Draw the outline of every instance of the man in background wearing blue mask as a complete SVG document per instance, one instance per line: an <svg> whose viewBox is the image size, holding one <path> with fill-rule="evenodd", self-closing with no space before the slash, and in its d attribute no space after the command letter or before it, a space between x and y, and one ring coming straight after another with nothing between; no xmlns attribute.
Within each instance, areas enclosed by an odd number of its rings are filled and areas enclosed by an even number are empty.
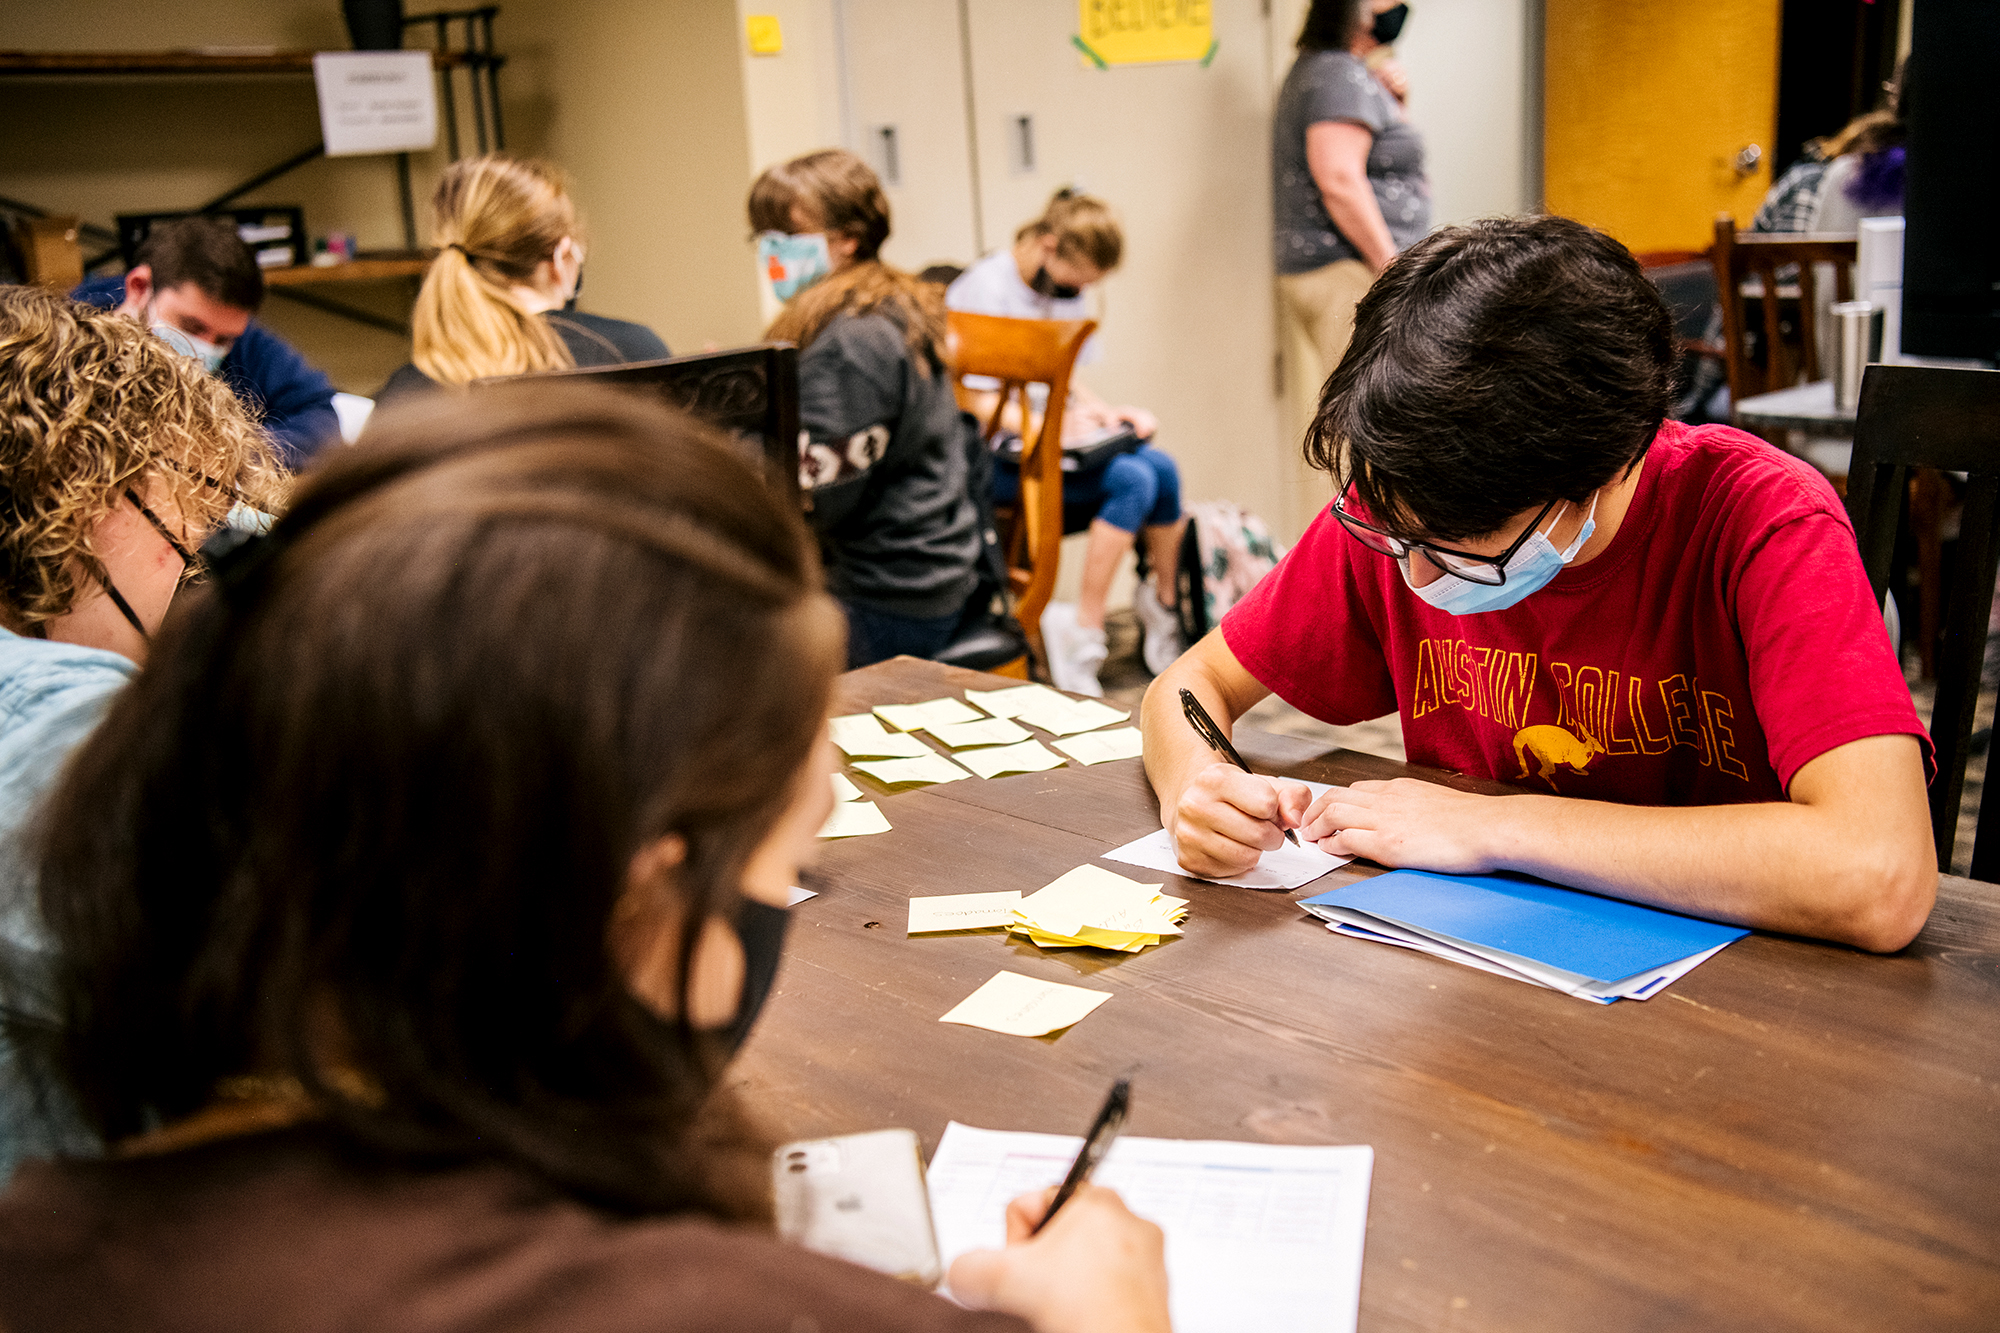
<svg viewBox="0 0 2000 1333"><path fill-rule="evenodd" d="M140 246L133 266L125 275L89 279L71 293L73 299L139 319L177 351L200 362L210 373L219 375L260 422L289 467L297 468L322 446L340 438L331 382L276 335L253 321L264 296L264 280L252 254L226 217L193 216L156 223Z"/></svg>
<svg viewBox="0 0 2000 1333"><path fill-rule="evenodd" d="M1447 873L1516 872L1705 917L1892 952L1925 923L1938 882L1924 788L1929 750L1838 496L1809 466L1736 429L1665 421L1679 352L1659 293L1618 242L1566 218L1492 220L1434 233L1393 261L1359 305L1354 340L1323 390L1305 453L1335 480L1335 499L1278 567L1151 688L1144 709L1146 764L1183 867L1216 878L1242 873L1289 828L1334 854ZM1313 799L1303 785L1253 776L1222 762L1182 718L1179 690L1191 690L1215 718L1232 721L1270 692L1329 724L1348 724L1399 711L1411 763L1521 786L1520 796L1477 796L1423 781L1365 782Z"/></svg>

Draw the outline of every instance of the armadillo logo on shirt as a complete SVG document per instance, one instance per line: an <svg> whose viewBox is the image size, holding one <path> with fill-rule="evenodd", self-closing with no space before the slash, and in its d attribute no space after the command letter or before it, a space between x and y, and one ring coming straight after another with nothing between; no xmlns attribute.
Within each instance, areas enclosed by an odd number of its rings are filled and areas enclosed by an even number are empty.
<svg viewBox="0 0 2000 1333"><path fill-rule="evenodd" d="M1546 782L1554 790L1589 795L1588 776L1625 756L1656 756L1681 746L1697 752L1701 766L1750 782L1750 773L1736 751L1736 703L1727 695L1701 688L1699 679L1679 673L1657 681L1594 665L1551 660L1540 664L1537 654L1471 645L1461 639L1419 639L1409 720L1413 726L1452 704L1509 730L1515 768L1496 762L1493 774L1504 779Z"/></svg>

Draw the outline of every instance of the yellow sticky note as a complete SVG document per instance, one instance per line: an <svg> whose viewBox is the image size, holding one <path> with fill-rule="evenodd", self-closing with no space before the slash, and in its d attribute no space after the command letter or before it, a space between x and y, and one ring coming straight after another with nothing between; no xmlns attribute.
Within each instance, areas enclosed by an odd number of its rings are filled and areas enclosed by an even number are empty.
<svg viewBox="0 0 2000 1333"><path fill-rule="evenodd" d="M1130 710L1119 710L1093 700L1074 700L1053 693L1050 698L1031 701L1013 715L1015 720L1062 737L1130 721Z"/></svg>
<svg viewBox="0 0 2000 1333"><path fill-rule="evenodd" d="M965 779L972 775L949 760L926 749L924 757L854 763L854 767L887 785L919 783L932 784Z"/></svg>
<svg viewBox="0 0 2000 1333"><path fill-rule="evenodd" d="M900 705L880 705L873 710L875 715L891 725L903 731L928 730L940 725L963 724L981 720L981 714L956 698L943 697L916 704Z"/></svg>
<svg viewBox="0 0 2000 1333"><path fill-rule="evenodd" d="M783 42L779 17L774 15L748 15L745 20L750 52L755 55L775 55L782 52Z"/></svg>
<svg viewBox="0 0 2000 1333"><path fill-rule="evenodd" d="M937 724L925 728L934 739L953 749L975 746L1008 745L1031 739L1031 734L1025 729L1006 719L997 717L958 724Z"/></svg>
<svg viewBox="0 0 2000 1333"><path fill-rule="evenodd" d="M954 755L957 761L985 778L992 778L1002 773L1042 771L1063 766L1065 761L1037 741L1030 739L1013 745L967 750Z"/></svg>
<svg viewBox="0 0 2000 1333"><path fill-rule="evenodd" d="M913 897L909 900L909 922L907 931L910 935L1008 926L1022 895L1017 891Z"/></svg>
<svg viewBox="0 0 2000 1333"><path fill-rule="evenodd" d="M865 793L843 774L836 772L830 776L835 802L844 802L856 800L862 797Z"/></svg>
<svg viewBox="0 0 2000 1333"><path fill-rule="evenodd" d="M893 827L874 803L866 800L837 802L817 836L823 838L840 838L887 832Z"/></svg>
<svg viewBox="0 0 2000 1333"><path fill-rule="evenodd" d="M939 1020L943 1022L978 1027L1010 1035L1041 1036L1073 1025L1111 997L1110 993L1036 979L1002 970Z"/></svg>
<svg viewBox="0 0 2000 1333"><path fill-rule="evenodd" d="M1051 701L1058 703L1066 702L1068 697L1037 683L991 691L966 690L965 698L995 718L1013 718L1024 708Z"/></svg>
<svg viewBox="0 0 2000 1333"><path fill-rule="evenodd" d="M903 732L889 732L871 713L830 718L829 732L834 744L850 757L922 757L934 753L922 741Z"/></svg>
<svg viewBox="0 0 2000 1333"><path fill-rule="evenodd" d="M1055 748L1076 761L1088 765L1139 757L1143 749L1143 736L1138 728L1128 726L1074 736L1055 742Z"/></svg>

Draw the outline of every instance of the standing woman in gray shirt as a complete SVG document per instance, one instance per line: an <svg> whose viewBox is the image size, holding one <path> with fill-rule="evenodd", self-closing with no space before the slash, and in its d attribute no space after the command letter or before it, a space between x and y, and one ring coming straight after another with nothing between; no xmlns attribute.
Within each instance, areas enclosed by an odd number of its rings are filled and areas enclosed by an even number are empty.
<svg viewBox="0 0 2000 1333"><path fill-rule="evenodd" d="M1421 136L1403 117L1406 79L1385 50L1401 31L1409 6L1387 0L1314 0L1296 43L1299 53L1278 96L1274 128L1274 255L1292 365L1288 374L1301 424L1312 416L1320 388L1348 345L1357 301L1394 255L1426 234L1432 223Z"/></svg>

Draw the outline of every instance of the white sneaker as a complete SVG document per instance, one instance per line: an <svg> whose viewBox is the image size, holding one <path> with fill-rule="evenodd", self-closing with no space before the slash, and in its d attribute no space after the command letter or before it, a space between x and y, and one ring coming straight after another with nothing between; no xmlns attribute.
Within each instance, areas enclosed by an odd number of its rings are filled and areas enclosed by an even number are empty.
<svg viewBox="0 0 2000 1333"><path fill-rule="evenodd" d="M1161 604L1151 584L1142 584L1135 591L1133 601L1134 609L1143 631L1142 656L1148 671L1157 677L1185 650L1181 640L1178 618L1174 611Z"/></svg>
<svg viewBox="0 0 2000 1333"><path fill-rule="evenodd" d="M1101 698L1104 692L1096 676L1108 653L1106 633L1102 628L1090 629L1077 624L1075 604L1051 602L1043 611L1040 626L1052 681L1059 690Z"/></svg>

